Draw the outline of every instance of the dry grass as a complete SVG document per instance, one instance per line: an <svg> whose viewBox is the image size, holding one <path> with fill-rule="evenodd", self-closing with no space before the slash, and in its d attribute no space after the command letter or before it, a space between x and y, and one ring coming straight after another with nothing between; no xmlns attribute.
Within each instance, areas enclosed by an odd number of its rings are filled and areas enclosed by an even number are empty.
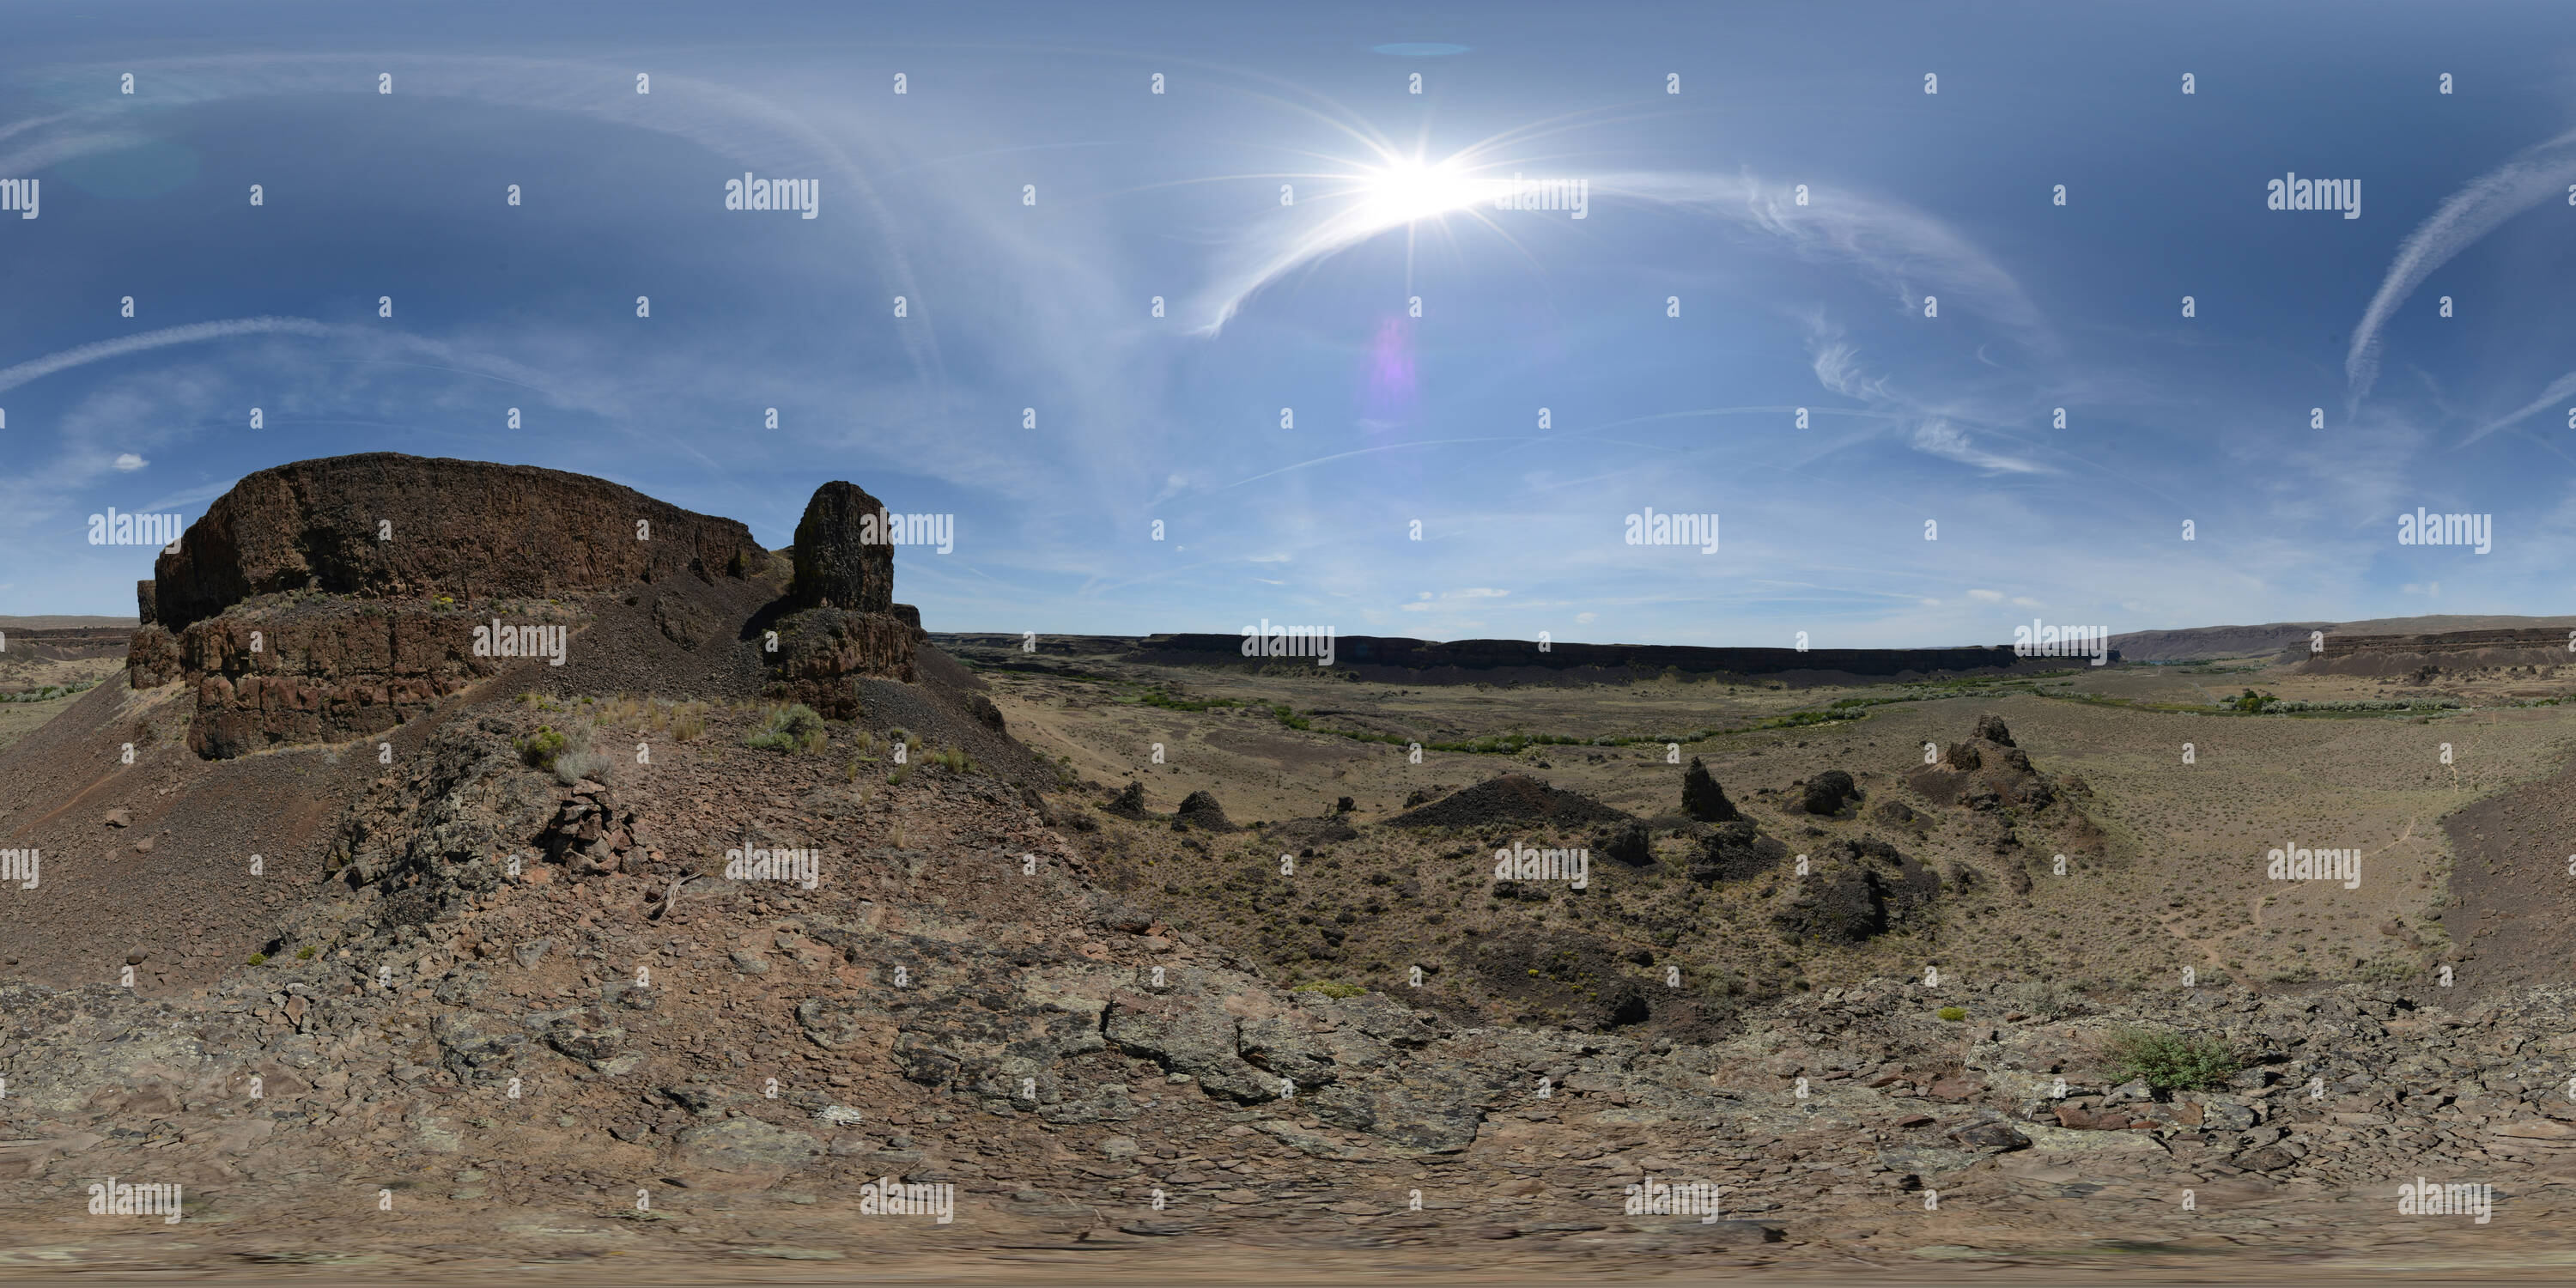
<svg viewBox="0 0 2576 1288"><path fill-rule="evenodd" d="M667 733L677 741L689 742L703 736L710 704L700 701L678 701L629 695L621 695L596 703L594 717L601 726L620 729L631 729L644 734Z"/></svg>

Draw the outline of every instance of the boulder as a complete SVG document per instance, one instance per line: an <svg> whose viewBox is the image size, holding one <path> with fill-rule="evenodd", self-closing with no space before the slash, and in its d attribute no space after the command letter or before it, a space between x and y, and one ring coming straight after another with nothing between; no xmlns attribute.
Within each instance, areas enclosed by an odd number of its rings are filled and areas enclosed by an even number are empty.
<svg viewBox="0 0 2576 1288"><path fill-rule="evenodd" d="M1213 794L1204 790L1196 790L1184 798L1175 814L1176 819L1192 826L1219 832L1230 832L1239 830L1227 817L1221 805Z"/></svg>
<svg viewBox="0 0 2576 1288"><path fill-rule="evenodd" d="M1800 804L1805 812L1816 815L1833 816L1839 814L1845 804L1859 800L1859 791L1851 775L1842 770L1826 770L1801 784Z"/></svg>
<svg viewBox="0 0 2576 1288"><path fill-rule="evenodd" d="M1649 830L1641 823L1632 822L1611 828L1600 835L1595 844L1605 857L1633 867L1651 866L1655 861Z"/></svg>

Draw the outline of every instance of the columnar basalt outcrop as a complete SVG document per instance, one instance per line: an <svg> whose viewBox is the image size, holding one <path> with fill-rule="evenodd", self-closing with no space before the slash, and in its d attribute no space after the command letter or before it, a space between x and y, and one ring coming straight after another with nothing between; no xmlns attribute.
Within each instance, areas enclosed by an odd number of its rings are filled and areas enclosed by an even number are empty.
<svg viewBox="0 0 2576 1288"><path fill-rule="evenodd" d="M791 599L797 609L827 606L863 613L890 612L893 558L884 505L860 488L845 481L832 481L816 489L798 525L791 557L795 571Z"/></svg>
<svg viewBox="0 0 2576 1288"><path fill-rule="evenodd" d="M792 555L794 579L784 603L791 610L770 627L777 633L774 650L764 638L765 655L773 677L765 692L775 700L800 702L833 720L858 717L862 702L854 679L865 676L912 681L916 646L922 638L916 609L892 602L893 550L883 505L855 484L835 480L816 489L798 525Z"/></svg>
<svg viewBox="0 0 2576 1288"><path fill-rule="evenodd" d="M137 588L141 624L129 645L129 682L138 689L185 681L196 702L188 743L202 757L230 757L269 746L335 741L389 730L507 665L560 648L586 624L581 600L645 584L681 585L743 579L767 557L740 522L692 513L601 479L531 467L373 453L293 463L249 475L211 506Z"/></svg>
<svg viewBox="0 0 2576 1288"><path fill-rule="evenodd" d="M371 453L293 463L245 476L184 533L177 549L158 559L152 596L158 622L174 632L252 596L297 590L390 600L567 598L683 576L741 576L765 553L738 521L696 514L604 480L535 467Z"/></svg>
<svg viewBox="0 0 2576 1288"><path fill-rule="evenodd" d="M386 731L432 709L442 699L497 671L505 660L473 653L475 620L460 610L343 602L227 614L194 623L177 641L178 675L193 684L197 715L190 727L189 744L200 755L222 759L270 746L334 741ZM567 624L574 614L557 610Z"/></svg>

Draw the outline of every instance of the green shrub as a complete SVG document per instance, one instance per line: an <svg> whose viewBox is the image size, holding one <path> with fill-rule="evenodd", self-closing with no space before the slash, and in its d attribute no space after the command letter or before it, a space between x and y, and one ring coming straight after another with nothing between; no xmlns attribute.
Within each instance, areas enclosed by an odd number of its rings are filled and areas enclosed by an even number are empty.
<svg viewBox="0 0 2576 1288"><path fill-rule="evenodd" d="M2158 1095L2180 1090L2206 1090L2221 1086L2246 1065L2245 1055L2226 1039L2131 1027L2115 1031L2105 1047L2105 1073L2116 1083L2143 1081Z"/></svg>
<svg viewBox="0 0 2576 1288"><path fill-rule="evenodd" d="M1954 1023L1962 1021L1968 1016L1964 1008L1956 1006L1944 1006L1935 1013L1940 1020Z"/></svg>
<svg viewBox="0 0 2576 1288"><path fill-rule="evenodd" d="M567 742L565 735L547 725L541 725L533 734L514 743L524 762L534 768L551 770Z"/></svg>
<svg viewBox="0 0 2576 1288"><path fill-rule="evenodd" d="M2239 697L2230 701L2228 705L2239 712L2248 713L2260 713L2279 699L2269 693L2259 693L2251 688L2246 688Z"/></svg>
<svg viewBox="0 0 2576 1288"><path fill-rule="evenodd" d="M309 961L317 955L318 946L308 945L299 949L296 954L296 959L300 961Z"/></svg>
<svg viewBox="0 0 2576 1288"><path fill-rule="evenodd" d="M804 704L791 704L770 709L759 724L743 738L745 746L789 752L819 752L827 745L828 737L822 717Z"/></svg>
<svg viewBox="0 0 2576 1288"><path fill-rule="evenodd" d="M247 960L247 964L254 967L265 964L268 959L264 953L253 953Z"/></svg>

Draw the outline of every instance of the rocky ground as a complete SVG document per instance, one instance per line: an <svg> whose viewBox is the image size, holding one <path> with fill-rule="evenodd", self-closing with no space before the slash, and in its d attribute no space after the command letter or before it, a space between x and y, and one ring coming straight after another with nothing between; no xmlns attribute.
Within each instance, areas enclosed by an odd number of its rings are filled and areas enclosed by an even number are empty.
<svg viewBox="0 0 2576 1288"><path fill-rule="evenodd" d="M0 1210L12 1266L368 1267L368 1273L818 1261L909 1255L1005 1277L1047 1248L1134 1260L1144 1269L1374 1252L1353 1266L1688 1268L2232 1267L2322 1256L2378 1266L2556 1255L2576 1144L2570 996L2553 989L2479 1001L2350 987L2274 996L2199 988L2093 999L2036 987L1881 981L1781 999L1708 1043L1462 1024L1392 993L1283 992L1224 947L1173 934L1145 911L1096 890L1062 828L1082 805L943 770L853 781L841 757L743 751L717 732L673 755L650 791L539 774L510 750L536 711L454 723L359 813L344 888L277 958L208 987L11 989ZM2100 1075L2103 1040L2130 1024L2231 1038L2258 1059L2222 1092L2155 1095ZM817 884L725 876L721 857L678 840L701 836L826 855ZM2496 1185L2493 1217L2398 1218L2397 1186L2415 1178ZM181 1183L182 1221L87 1216L89 1183ZM882 1178L954 1187L953 1218L860 1215L865 1183ZM1630 1212L1631 1186L1714 1186L1718 1220ZM522 864L444 862L518 837Z"/></svg>
<svg viewBox="0 0 2576 1288"><path fill-rule="evenodd" d="M2356 988L2286 998L2183 989L2109 1002L1884 980L1763 1008L1730 1040L1701 1044L1451 1024L1396 997L1288 994L1084 889L1038 808L969 777L930 780L850 808L909 843L871 845L816 886L700 878L672 893L661 873L529 867L445 915L194 991L12 989L0 1209L8 1267L365 1268L370 1275L728 1265L755 1278L803 1262L909 1257L951 1272L1017 1277L1065 1253L1148 1272L1275 1262L1536 1271L2176 1268L2220 1278L2274 1264L2471 1268L2576 1256L2559 1216L2576 1198L2576 1101L2569 1098L2570 997L2556 990L2459 1007ZM2097 1076L2101 1039L2140 1022L2234 1038L2260 1059L2222 1092L2154 1096ZM182 1221L86 1216L86 1185L104 1179L185 1185ZM2399 1217L2397 1186L2418 1177L2495 1185L2493 1217ZM883 1177L954 1187L953 1218L861 1215L864 1183ZM1631 1212L1632 1186L1715 1186L1718 1220ZM770 799L827 811L850 788L797 784Z"/></svg>

